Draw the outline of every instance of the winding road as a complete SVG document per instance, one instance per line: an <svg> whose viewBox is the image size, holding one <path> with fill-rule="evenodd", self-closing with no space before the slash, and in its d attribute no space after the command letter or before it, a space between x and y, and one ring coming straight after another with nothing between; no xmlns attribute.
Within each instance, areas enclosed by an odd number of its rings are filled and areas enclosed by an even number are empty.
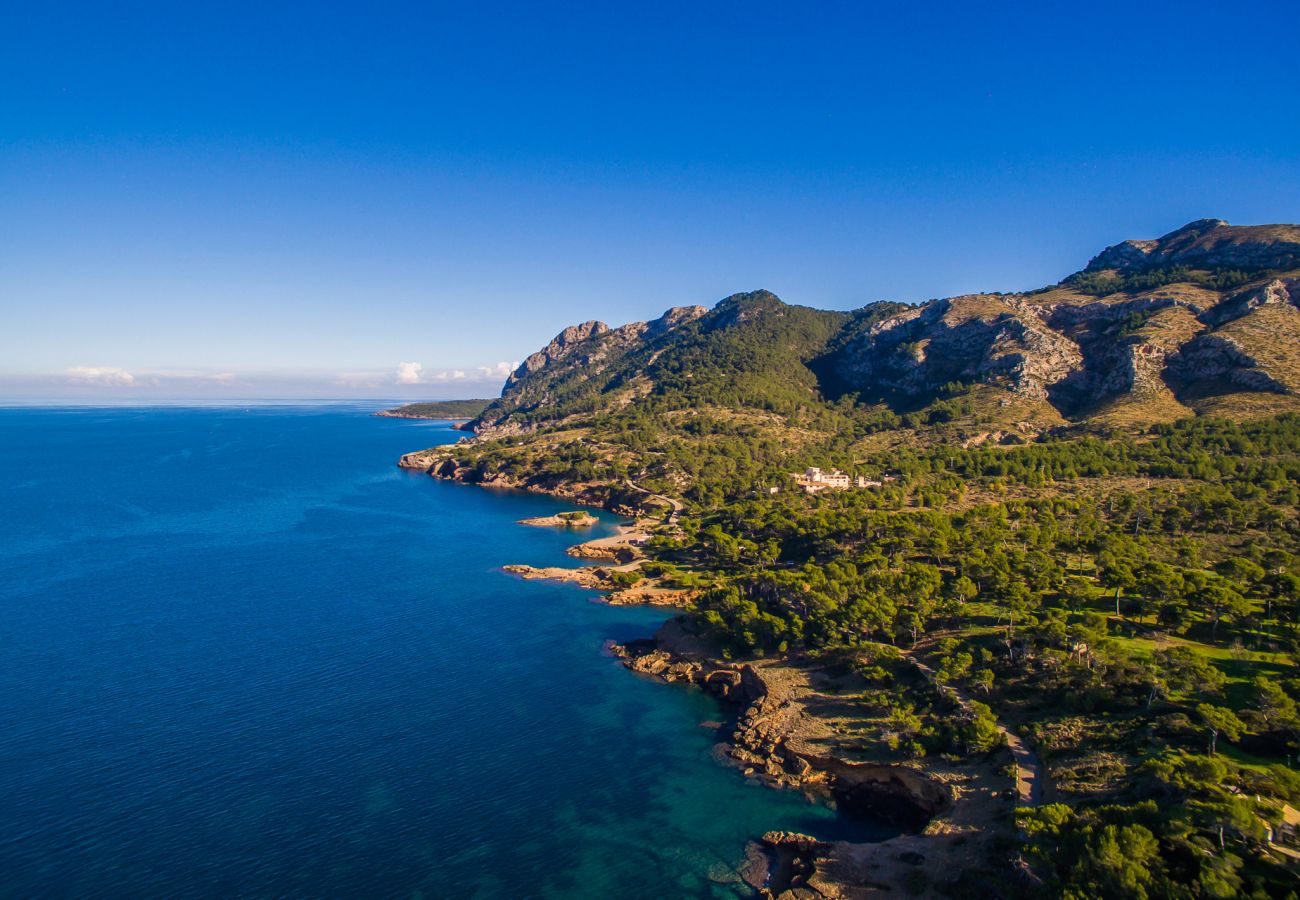
<svg viewBox="0 0 1300 900"><path fill-rule="evenodd" d="M628 488L638 491L654 499L661 500L670 506L671 510L664 521L665 525L675 525L684 505L679 501L665 495L655 493L634 483L629 479L624 481Z"/></svg>

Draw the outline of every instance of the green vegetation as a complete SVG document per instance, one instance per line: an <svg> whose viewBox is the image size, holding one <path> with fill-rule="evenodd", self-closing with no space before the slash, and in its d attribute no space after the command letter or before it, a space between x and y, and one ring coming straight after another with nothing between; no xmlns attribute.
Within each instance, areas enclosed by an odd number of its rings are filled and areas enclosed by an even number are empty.
<svg viewBox="0 0 1300 900"><path fill-rule="evenodd" d="M1197 285L1218 291L1230 290L1243 285L1266 274L1263 270L1246 271L1217 267L1209 269L1195 269L1181 265L1155 267L1123 272L1111 270L1078 273L1066 279L1064 284L1082 293L1103 296L1122 291L1132 293L1151 290L1171 284L1181 283Z"/></svg>
<svg viewBox="0 0 1300 900"><path fill-rule="evenodd" d="M441 419L472 419L478 416L494 401L490 399L471 399L467 400L455 400L424 402L406 404L383 412L389 415L416 418Z"/></svg>
<svg viewBox="0 0 1300 900"><path fill-rule="evenodd" d="M857 702L860 720L883 735L898 758L982 754L998 744L999 719L1029 737L1050 771L1056 803L1024 813L1025 851L1062 896L1225 896L1225 892L1285 896L1260 837L1286 803L1300 803L1300 775L1290 770L1300 752L1300 518L1300 416L1286 415L1245 423L1196 418L1124 435L1067 429L1020 446L961 448L950 443L864 451L874 413L843 403L791 411L812 436L801 442L776 439L761 421L719 407L685 416L652 403L587 420L578 438L561 429L480 444L466 453L486 470L548 469L564 478L624 480L684 497L689 504L679 526L652 539L646 574L705 589L690 619L734 658L804 654L846 661L871 685ZM756 491L811 462L896 478L878 487L817 494ZM971 714L958 716L943 684L976 699ZM903 654L932 667L935 681L918 678Z"/></svg>
<svg viewBox="0 0 1300 900"><path fill-rule="evenodd" d="M813 662L852 681L836 723L865 755L983 765L1003 745L1002 725L1031 745L1049 775L1047 803L1020 810L1018 831L1006 828L1004 864L1024 859L1041 883L1035 897L1293 897L1298 886L1266 839L1288 805L1300 802L1300 536L1300 418L1295 390L1279 384L1297 364L1293 305L1222 304L1227 292L1267 273L1173 267L1125 273L1083 273L1043 295L982 295L954 298L915 312L884 302L848 314L788 306L765 292L733 296L703 315L689 310L668 325L602 331L574 346L558 341L480 417L484 437L453 448L456 476L552 489L579 484L655 510L647 563L614 579L621 586L644 578L698 595L685 623L733 660L773 657ZM810 465L867 477L872 486L804 494L790 478ZM1175 282L1220 293L1151 304L1132 296ZM1188 353L1177 371L1164 363L1226 323L1228 352ZM1066 385L1087 402L1053 407L1051 385ZM1112 401L1130 401L1131 416L1087 418ZM945 873L929 872L930 888L943 888Z"/></svg>
<svg viewBox="0 0 1300 900"><path fill-rule="evenodd" d="M1063 801L1023 813L1028 852L1053 879L1061 896L1285 896L1286 877L1265 861L1263 837L1285 803L1300 803L1300 774L1291 769L1300 750L1300 669L1292 662L1300 652L1300 417L1285 416L1247 424L1199 420L1160 426L1143 435L1065 438L1020 447L964 450L947 446L889 454L898 482L878 490L750 497L699 511L680 540L658 544L664 558L721 576L693 614L696 625L736 656L858 652L865 672L878 671L882 686L862 714L896 717L907 756L963 751L940 731L929 693L880 663L882 642L931 665L939 683L953 684L986 703L991 715L1031 735Z"/></svg>

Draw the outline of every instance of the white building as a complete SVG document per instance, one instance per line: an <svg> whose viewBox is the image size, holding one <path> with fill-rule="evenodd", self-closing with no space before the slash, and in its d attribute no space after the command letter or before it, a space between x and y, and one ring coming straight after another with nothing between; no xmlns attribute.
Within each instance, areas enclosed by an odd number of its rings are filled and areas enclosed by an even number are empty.
<svg viewBox="0 0 1300 900"><path fill-rule="evenodd" d="M818 467L808 467L802 476L797 475L793 476L807 493L814 493L827 488L836 489L846 489L850 486L851 480L849 475L837 469L826 472Z"/></svg>

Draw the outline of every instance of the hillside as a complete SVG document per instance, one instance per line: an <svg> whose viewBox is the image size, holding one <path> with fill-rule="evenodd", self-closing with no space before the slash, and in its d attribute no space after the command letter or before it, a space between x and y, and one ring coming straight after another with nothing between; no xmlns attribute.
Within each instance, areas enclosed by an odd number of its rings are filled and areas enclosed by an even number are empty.
<svg viewBox="0 0 1300 900"><path fill-rule="evenodd" d="M659 597L685 608L657 637L618 649L629 667L664 680L694 683L741 707L726 753L752 779L833 799L845 813L894 822L909 833L875 845L817 841L798 835L763 835L761 844L774 866L764 896L861 896L881 885L916 897L1295 897L1298 848L1279 845L1285 822L1300 822L1300 612L1300 281L1293 226L1234 227L1204 219L1157 240L1116 244L1062 283L1029 293L965 295L911 307L880 302L846 314L788 305L763 290L613 330L596 321L568 329L522 365L461 444L408 454L400 464L441 478L543 491L640 517L627 565L550 573L609 592L616 602ZM845 470L835 483L793 479L809 467Z"/></svg>
<svg viewBox="0 0 1300 900"><path fill-rule="evenodd" d="M1058 285L1030 293L965 295L909 307L880 303L846 314L787 305L767 291L733 295L712 308L672 308L659 319L612 329L597 320L567 329L513 372L500 397L471 427L481 432L521 431L638 404L656 410L717 406L796 416L803 407L834 404L847 396L856 408L903 414L944 405L941 415L950 422L1038 431L1069 423L1143 425L1198 414L1250 415L1298 408L1300 348L1300 229L1295 226L1230 226L1205 219L1153 241L1128 241L1102 251L1083 271Z"/></svg>

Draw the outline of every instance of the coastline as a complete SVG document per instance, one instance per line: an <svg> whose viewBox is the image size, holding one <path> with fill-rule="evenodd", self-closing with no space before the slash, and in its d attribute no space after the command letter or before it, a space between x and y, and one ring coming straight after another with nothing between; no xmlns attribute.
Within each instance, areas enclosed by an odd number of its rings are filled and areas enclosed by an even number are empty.
<svg viewBox="0 0 1300 900"><path fill-rule="evenodd" d="M428 421L450 422L455 430L466 430L462 427L472 420L462 417L429 416L402 412L397 410L382 410L371 413L371 415L377 417L393 418Z"/></svg>
<svg viewBox="0 0 1300 900"><path fill-rule="evenodd" d="M652 638L609 647L632 672L668 683L694 685L736 708L735 728L725 743L727 762L771 789L796 790L834 805L846 815L889 824L899 833L874 842L822 841L804 834L767 833L751 842L750 857L766 861L769 880L758 896L792 899L808 896L851 898L892 890L912 896L939 896L918 886L917 871L955 872L978 868L997 852L998 835L1011 827L1014 802L1008 795L1005 780L988 760L971 763L928 758L923 761L899 761L860 756L844 746L840 721L822 711L837 702L843 679L821 664L789 659L735 663L722 660L714 650L672 618ZM993 754L1000 760L1008 751Z"/></svg>
<svg viewBox="0 0 1300 900"><path fill-rule="evenodd" d="M664 511L661 498L631 484L613 485L602 482L570 482L556 476L528 479L518 479L499 473L486 474L457 460L452 451L459 443L453 443L405 454L398 460L397 467L420 471L436 478L481 486L509 489L541 494L577 504L603 509L616 515L632 518L651 517Z"/></svg>
<svg viewBox="0 0 1300 900"><path fill-rule="evenodd" d="M1014 801L991 759L965 763L931 758L916 762L854 757L835 733L840 725L823 713L839 690L823 666L793 659L733 663L686 630L680 616L670 619L653 637L606 647L631 672L662 681L695 686L737 708L736 726L723 744L725 760L770 789L798 791L860 820L881 822L899 829L899 834L876 842L822 841L805 834L774 832L755 835L746 851L745 879L759 897L795 900L800 897L853 898L893 889L914 896L939 896L918 883L919 867L944 873L976 869L996 852L998 837L1013 828ZM571 546L566 553L582 559L629 543L630 535L645 540L648 510L632 504L650 492L631 493L605 485L519 480L499 475L485 476L444 452L455 444L403 455L398 466L422 471L434 478L485 487L540 494L636 518L615 526L615 535ZM617 585L616 573L636 570L644 556L640 553L619 565L539 568L511 563L502 569L524 579L564 581L606 594L600 600L613 604L689 607L697 592ZM1004 747L994 755L1012 757Z"/></svg>

